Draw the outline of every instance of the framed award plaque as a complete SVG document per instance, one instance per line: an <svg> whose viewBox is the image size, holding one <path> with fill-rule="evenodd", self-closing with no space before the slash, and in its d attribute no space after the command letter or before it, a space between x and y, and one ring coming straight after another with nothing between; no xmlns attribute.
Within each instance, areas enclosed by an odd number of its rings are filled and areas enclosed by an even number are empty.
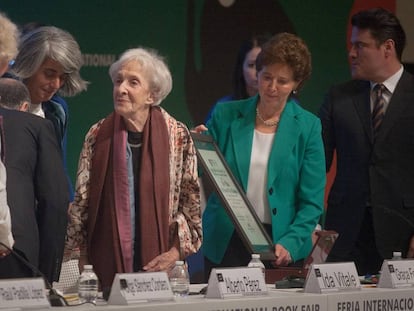
<svg viewBox="0 0 414 311"><path fill-rule="evenodd" d="M275 260L273 241L267 233L247 197L230 170L222 154L211 136L203 134L191 133L193 139L197 150L198 161L202 168L204 173L211 183L223 206L226 210L247 249L252 253L257 253L261 255L261 259L266 260Z"/></svg>

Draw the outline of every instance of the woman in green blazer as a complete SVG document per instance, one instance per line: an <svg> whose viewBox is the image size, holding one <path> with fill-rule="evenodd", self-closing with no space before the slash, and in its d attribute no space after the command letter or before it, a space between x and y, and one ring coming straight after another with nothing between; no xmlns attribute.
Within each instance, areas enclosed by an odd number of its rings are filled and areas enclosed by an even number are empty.
<svg viewBox="0 0 414 311"><path fill-rule="evenodd" d="M274 242L276 259L274 265L285 266L306 258L312 247L311 236L322 214L325 183L325 161L320 120L314 115L300 107L291 97L311 74L311 59L310 54L304 42L293 34L282 33L271 38L262 48L256 62L259 94L249 99L222 103L217 105L207 126L209 132L213 137L224 156L232 172L247 195L261 221L268 230ZM238 236L231 221L216 195L211 195L203 215L203 253L205 257L205 271L208 275L212 267L227 266L246 266L250 259L250 255Z"/></svg>

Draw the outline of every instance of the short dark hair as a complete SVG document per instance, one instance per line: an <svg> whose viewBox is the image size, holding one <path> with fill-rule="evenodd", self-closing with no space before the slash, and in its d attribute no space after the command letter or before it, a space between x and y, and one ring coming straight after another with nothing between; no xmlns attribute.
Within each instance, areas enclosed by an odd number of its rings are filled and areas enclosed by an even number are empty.
<svg viewBox="0 0 414 311"><path fill-rule="evenodd" d="M258 72L265 66L277 63L285 64L290 67L293 73L293 78L297 83L299 81L298 90L303 86L303 82L309 78L312 70L311 59L311 54L305 42L299 36L289 33L278 33L270 39L262 46L262 50L259 54L256 60L256 68Z"/></svg>
<svg viewBox="0 0 414 311"><path fill-rule="evenodd" d="M0 105L6 108L18 110L22 105L26 102L30 103L30 94L27 88L24 83L18 80L10 78L0 78Z"/></svg>
<svg viewBox="0 0 414 311"><path fill-rule="evenodd" d="M382 8L373 8L371 9L365 10L358 12L352 16L351 21L352 26L364 30L369 30L374 39L376 40L378 45L383 44L386 40L391 39L394 41L397 56L401 62L402 55L406 42L406 34L398 18L392 13Z"/></svg>

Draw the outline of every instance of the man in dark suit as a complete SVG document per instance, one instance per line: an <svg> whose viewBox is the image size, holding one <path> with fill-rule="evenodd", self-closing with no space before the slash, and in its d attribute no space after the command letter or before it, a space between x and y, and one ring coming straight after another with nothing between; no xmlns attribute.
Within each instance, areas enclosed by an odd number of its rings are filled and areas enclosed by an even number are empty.
<svg viewBox="0 0 414 311"><path fill-rule="evenodd" d="M351 48L349 52L353 80L330 89L320 111L323 128L323 135L328 169L330 168L335 150L337 155L337 170L335 180L329 195L325 227L337 231L339 237L328 259L332 261L355 261L359 274L374 273L378 272L384 259L391 258L393 251L402 251L404 257L413 257L414 253L414 129L414 77L405 70L400 61L405 44L405 33L398 19L391 13L383 9L371 9L359 12L352 17L352 25Z"/></svg>
<svg viewBox="0 0 414 311"><path fill-rule="evenodd" d="M7 171L7 192L12 221L12 232L15 239L14 251L20 254L45 275L49 282L58 280L62 261L67 222L67 211L69 203L69 197L67 181L63 166L62 157L56 136L53 129L53 124L49 121L28 113L8 109L0 108L0 114L3 118L3 123L5 139L5 164ZM18 259L14 253L0 261L0 278L21 277L31 277L36 274ZM23 92L13 92L14 89L24 86L20 81L9 79L0 79L0 101L10 100L16 103L24 100L18 96L25 96ZM2 103L2 106L10 106L10 103ZM7 87L2 87L2 83L7 83ZM15 96L10 96L11 92Z"/></svg>

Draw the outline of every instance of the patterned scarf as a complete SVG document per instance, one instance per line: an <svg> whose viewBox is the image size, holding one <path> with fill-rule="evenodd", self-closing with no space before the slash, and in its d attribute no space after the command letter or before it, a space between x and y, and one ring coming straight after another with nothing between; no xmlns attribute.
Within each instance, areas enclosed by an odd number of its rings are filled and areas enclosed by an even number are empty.
<svg viewBox="0 0 414 311"><path fill-rule="evenodd" d="M133 245L131 228L128 175L126 155L127 132L123 119L113 112L103 123L97 135L90 177L90 194L88 214L88 248L89 258L101 281L103 287L110 287L115 274L133 272ZM158 255L168 250L170 246L169 239L169 144L167 127L161 111L158 107L152 107L143 131L141 167L140 172L134 172L134 176L140 178L139 200L140 224L136 224L140 229L140 236L135 237L141 239L141 261L144 265Z"/></svg>

